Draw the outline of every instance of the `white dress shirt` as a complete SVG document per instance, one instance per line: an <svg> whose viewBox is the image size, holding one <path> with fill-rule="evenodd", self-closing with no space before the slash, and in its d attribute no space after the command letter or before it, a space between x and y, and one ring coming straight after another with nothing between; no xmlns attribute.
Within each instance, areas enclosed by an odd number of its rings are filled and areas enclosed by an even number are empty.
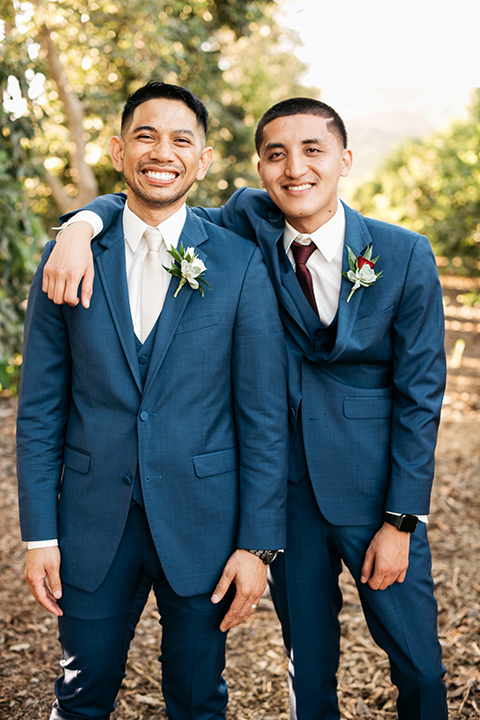
<svg viewBox="0 0 480 720"><path fill-rule="evenodd" d="M130 306L135 335L141 337L141 294L143 263L148 250L147 244L143 234L148 225L130 210L126 202L123 215L123 226L125 239L126 269L127 282ZM186 219L186 207L184 204L178 211L157 226L161 233L164 241L160 254L163 265L169 268L174 260L168 252L172 245L176 248ZM94 229L94 237L102 231L103 223L100 217L90 211L82 211L74 216L69 222L82 220L93 225ZM58 546L57 539L41 541L29 541L26 546L30 549ZM172 275L164 270L165 275L163 285L163 299L164 301Z"/></svg>
<svg viewBox="0 0 480 720"><path fill-rule="evenodd" d="M315 298L321 321L326 326L330 325L335 317L337 311L342 277L341 273L345 231L345 212L342 204L339 200L336 214L309 236L319 251L312 254L306 264L312 277ZM286 252L295 270L295 263L291 245L300 233L286 221L283 241Z"/></svg>

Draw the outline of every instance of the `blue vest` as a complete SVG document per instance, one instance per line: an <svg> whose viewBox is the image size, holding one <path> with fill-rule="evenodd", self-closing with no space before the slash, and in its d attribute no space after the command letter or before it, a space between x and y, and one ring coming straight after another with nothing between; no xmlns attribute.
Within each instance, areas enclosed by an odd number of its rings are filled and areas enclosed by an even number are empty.
<svg viewBox="0 0 480 720"><path fill-rule="evenodd" d="M143 388L147 376L152 352L155 340L158 324L158 318L156 323L143 345L136 335L135 337L135 341L140 372ZM135 502L144 507L139 471L137 466L133 486L132 503Z"/></svg>

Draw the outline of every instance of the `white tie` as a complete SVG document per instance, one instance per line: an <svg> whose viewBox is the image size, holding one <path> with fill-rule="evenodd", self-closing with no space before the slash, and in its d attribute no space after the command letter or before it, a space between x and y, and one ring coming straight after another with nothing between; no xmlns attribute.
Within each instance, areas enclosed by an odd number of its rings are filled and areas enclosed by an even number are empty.
<svg viewBox="0 0 480 720"><path fill-rule="evenodd" d="M155 324L162 308L164 300L163 284L164 282L164 271L160 254L160 250L163 240L162 234L158 228L149 227L144 231L144 236L148 247L148 251L143 264L141 302L141 325L142 331L141 342L144 343Z"/></svg>

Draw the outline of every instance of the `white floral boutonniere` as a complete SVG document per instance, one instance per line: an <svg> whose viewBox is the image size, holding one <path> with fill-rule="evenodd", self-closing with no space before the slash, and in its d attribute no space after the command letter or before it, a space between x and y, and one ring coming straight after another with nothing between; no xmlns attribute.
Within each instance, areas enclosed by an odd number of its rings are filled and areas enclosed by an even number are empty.
<svg viewBox="0 0 480 720"><path fill-rule="evenodd" d="M163 266L170 274L181 279L174 296L176 298L180 290L187 282L193 290L199 289L203 298L205 288L201 285L205 285L211 289L210 285L201 277L207 268L201 259L198 258L193 247L189 247L185 250L182 242L178 250L172 245L170 250L168 250L169 254L173 257L174 261L169 269Z"/></svg>
<svg viewBox="0 0 480 720"><path fill-rule="evenodd" d="M353 287L346 301L349 302L354 292L360 287L367 287L374 284L378 278L382 275L383 271L375 273L373 269L378 259L379 255L372 260L373 246L369 244L362 255L356 257L351 249L347 244L349 265L350 269L346 272L341 274L353 283Z"/></svg>

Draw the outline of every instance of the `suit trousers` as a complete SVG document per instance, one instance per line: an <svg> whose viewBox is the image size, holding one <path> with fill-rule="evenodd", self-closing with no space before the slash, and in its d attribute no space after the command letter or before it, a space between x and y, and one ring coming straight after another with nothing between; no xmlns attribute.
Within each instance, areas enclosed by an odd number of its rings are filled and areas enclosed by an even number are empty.
<svg viewBox="0 0 480 720"><path fill-rule="evenodd" d="M210 594L183 598L174 592L165 578L152 539L144 509L135 503L131 508L123 536L115 558L105 580L95 592L89 593L63 583L63 595L60 604L64 614L59 619L59 638L63 651L63 674L55 684L56 697L50 720L108 720L115 707L115 699L125 674L128 647L152 584L155 592L162 628L161 655L159 659L162 664L162 688L168 717L172 720L211 720L224 718L228 696L226 683L222 676L225 665L226 634L220 631L219 626L232 600L233 590L216 606L210 601Z"/></svg>
<svg viewBox="0 0 480 720"><path fill-rule="evenodd" d="M373 590L360 582L361 569L368 546L380 526L334 526L326 521L318 507L309 477L305 476L298 484L289 482L286 554L279 555L271 567L271 591L281 623L287 652L290 658L291 716L300 720L339 720L336 674L340 656L340 627L338 616L342 606L342 597L338 581L343 561L350 571L356 583L367 624L374 640L389 656L392 682L398 687L397 709L400 720L445 720L447 716L446 690L443 678L445 671L441 659L441 649L437 634L437 606L433 591L430 552L425 524L421 522L411 538L409 564L405 583L395 583L383 591Z"/></svg>

